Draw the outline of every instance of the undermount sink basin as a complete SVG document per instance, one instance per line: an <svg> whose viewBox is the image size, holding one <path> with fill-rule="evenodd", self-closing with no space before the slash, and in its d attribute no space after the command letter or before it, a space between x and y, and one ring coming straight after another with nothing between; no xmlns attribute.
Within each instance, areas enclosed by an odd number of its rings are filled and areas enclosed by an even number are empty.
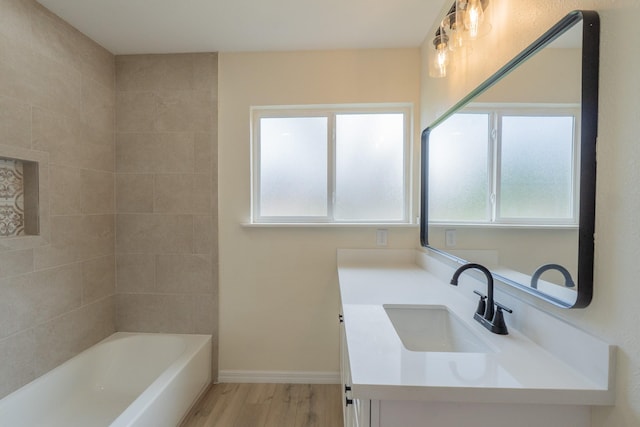
<svg viewBox="0 0 640 427"><path fill-rule="evenodd" d="M385 310L396 332L406 349L419 352L452 352L483 353L492 352L488 346L454 314L446 306L432 305L383 305Z"/></svg>

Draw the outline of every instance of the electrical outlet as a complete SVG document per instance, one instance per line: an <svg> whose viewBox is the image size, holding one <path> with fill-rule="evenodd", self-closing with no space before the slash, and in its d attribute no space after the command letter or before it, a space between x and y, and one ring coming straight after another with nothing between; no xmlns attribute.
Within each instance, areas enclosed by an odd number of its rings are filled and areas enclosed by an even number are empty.
<svg viewBox="0 0 640 427"><path fill-rule="evenodd" d="M387 246L387 229L378 229L376 232L376 242L378 246Z"/></svg>
<svg viewBox="0 0 640 427"><path fill-rule="evenodd" d="M446 247L455 247L456 245L456 229L449 229L445 231L445 243Z"/></svg>

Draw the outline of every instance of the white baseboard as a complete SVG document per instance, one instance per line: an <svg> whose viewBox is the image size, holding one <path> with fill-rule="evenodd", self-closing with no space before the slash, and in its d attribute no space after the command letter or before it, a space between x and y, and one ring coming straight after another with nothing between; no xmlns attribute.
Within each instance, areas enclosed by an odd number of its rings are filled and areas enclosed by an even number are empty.
<svg viewBox="0 0 640 427"><path fill-rule="evenodd" d="M340 384L340 372L304 371L256 371L234 370L220 370L218 377L218 382L223 383L281 383L304 384Z"/></svg>

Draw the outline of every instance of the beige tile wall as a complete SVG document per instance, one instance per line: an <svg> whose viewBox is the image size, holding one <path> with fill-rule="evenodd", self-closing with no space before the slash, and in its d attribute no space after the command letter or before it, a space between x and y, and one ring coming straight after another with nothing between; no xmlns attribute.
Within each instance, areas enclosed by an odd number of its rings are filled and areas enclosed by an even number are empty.
<svg viewBox="0 0 640 427"><path fill-rule="evenodd" d="M25 149L49 159L40 166L44 185L40 203L48 209L46 244L26 249L1 250L0 258L0 398L117 330L159 332L210 333L217 335L217 305L216 182L217 54L114 56L32 0L0 0L0 155Z"/></svg>
<svg viewBox="0 0 640 427"><path fill-rule="evenodd" d="M41 178L47 181L39 203L50 208L48 245L0 252L0 398L115 331L115 195L114 173L115 163L114 125L115 116L115 57L32 0L0 0L0 155L18 148L42 155L50 160L41 165Z"/></svg>
<svg viewBox="0 0 640 427"><path fill-rule="evenodd" d="M127 331L217 334L217 245L213 242L217 215L216 123L217 117L217 54L198 54L144 55L116 56L116 257L117 329ZM212 365L217 369L217 358Z"/></svg>

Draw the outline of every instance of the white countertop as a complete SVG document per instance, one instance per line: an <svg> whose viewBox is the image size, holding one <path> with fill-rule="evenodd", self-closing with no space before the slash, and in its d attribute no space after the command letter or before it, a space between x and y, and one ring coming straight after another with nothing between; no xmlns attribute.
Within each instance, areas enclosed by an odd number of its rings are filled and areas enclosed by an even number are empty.
<svg viewBox="0 0 640 427"><path fill-rule="evenodd" d="M343 314L351 372L353 397L382 400L414 400L497 403L524 403L590 405L606 405L614 403L611 381L602 381L602 375L586 375L510 326L508 336L492 334L473 319L475 308L474 300L464 297L459 290L418 266L405 256L392 257L380 263L380 252L376 252L377 258L369 263L364 256L351 257L345 256L339 257L338 268ZM446 306L454 313L494 351L488 353L416 352L404 348L382 304L417 304ZM606 370L607 378L611 378L611 361L607 359L608 366L594 366L594 371ZM602 342L600 357L603 351L610 357L615 355L614 348ZM585 363L599 363L605 360L601 357ZM507 326L511 315L505 313ZM601 343L594 338L595 346Z"/></svg>

